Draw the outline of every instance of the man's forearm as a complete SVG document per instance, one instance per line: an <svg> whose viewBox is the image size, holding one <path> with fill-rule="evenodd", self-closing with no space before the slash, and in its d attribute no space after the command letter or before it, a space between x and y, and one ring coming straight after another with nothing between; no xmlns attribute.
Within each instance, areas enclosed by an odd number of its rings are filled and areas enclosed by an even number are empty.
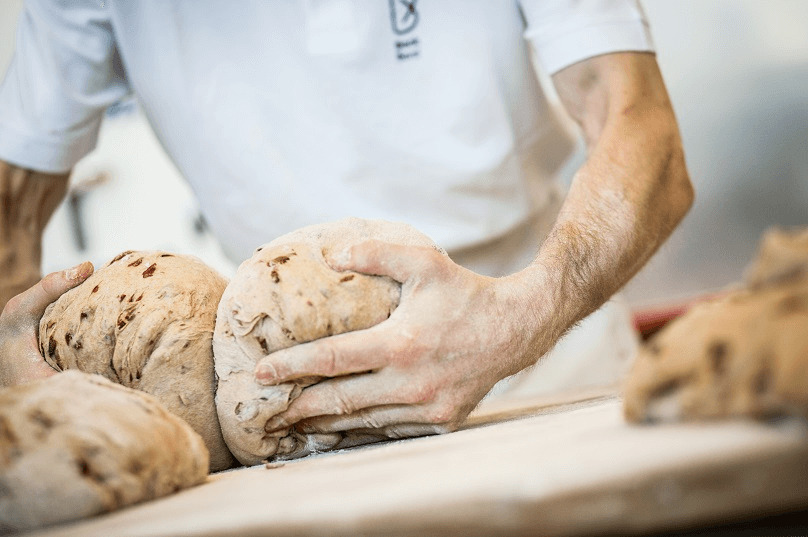
<svg viewBox="0 0 808 537"><path fill-rule="evenodd" d="M54 175L30 171L0 161L0 266L2 270L0 278L0 310L10 298L34 285L41 278L41 243L43 230L55 209L64 197L67 187L69 174Z"/></svg>
<svg viewBox="0 0 808 537"><path fill-rule="evenodd" d="M596 309L633 277L667 238L685 214L691 203L692 196L679 144L664 139L662 132L649 128L644 132L630 133L628 129L619 137L604 132L604 138L577 174L555 226L539 252L535 265L547 276L545 289L552 290L554 296L548 298L554 310L543 314L557 317L557 330L562 331ZM653 144L654 150L643 149L647 144Z"/></svg>
<svg viewBox="0 0 808 537"><path fill-rule="evenodd" d="M601 95L585 87L575 102L580 105L576 111L589 145L588 159L576 175L556 223L531 267L517 277L529 279L532 287L542 293L529 307L538 328L533 346L544 347L552 343L573 324L596 309L629 280L636 273L667 238L692 205L693 192L686 169L678 128L664 89L649 97L646 79L635 88L637 95ZM637 76L657 76L655 62L651 74L643 73ZM577 77L591 85L592 77Z"/></svg>

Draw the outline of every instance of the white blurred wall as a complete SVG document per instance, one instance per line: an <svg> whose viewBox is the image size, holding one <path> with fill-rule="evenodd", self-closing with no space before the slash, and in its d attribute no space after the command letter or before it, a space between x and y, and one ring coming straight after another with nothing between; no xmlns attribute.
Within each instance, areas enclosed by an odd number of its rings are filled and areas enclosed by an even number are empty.
<svg viewBox="0 0 808 537"><path fill-rule="evenodd" d="M757 240L766 227L777 224L784 226L808 225L808 2L793 0L651 0L644 2L657 45L659 61L680 122L689 170L696 189L696 202L687 219L642 273L628 287L627 296L636 305L656 303L717 289L741 277L743 267L754 254Z"/></svg>
<svg viewBox="0 0 808 537"><path fill-rule="evenodd" d="M0 73L5 73L11 58L13 52L17 15L22 7L22 0L2 0L0 3Z"/></svg>
<svg viewBox="0 0 808 537"><path fill-rule="evenodd" d="M654 33L659 61L680 121L690 171L697 190L697 202L683 225L626 290L629 300L637 307L684 298L716 289L739 278L761 232L770 225L808 225L808 1L784 0L646 0L644 4ZM89 250L76 252L67 211L63 206L54 217L46 233L44 270L55 270L86 258L101 263L125 248L158 248L194 253L229 275L233 269L210 236L193 231L196 206L191 192L163 153L140 114L123 114L106 122L97 151L80 164L73 179L84 180L105 171L112 179L86 196L83 210ZM5 72L13 47L12 35L21 0L0 0L0 72Z"/></svg>

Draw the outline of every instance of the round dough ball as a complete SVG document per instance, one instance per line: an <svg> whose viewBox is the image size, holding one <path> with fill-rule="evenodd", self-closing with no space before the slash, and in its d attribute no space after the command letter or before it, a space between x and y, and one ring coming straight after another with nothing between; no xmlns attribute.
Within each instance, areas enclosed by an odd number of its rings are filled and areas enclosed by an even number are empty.
<svg viewBox="0 0 808 537"><path fill-rule="evenodd" d="M184 422L164 409L153 397L112 383L98 376L70 370L38 382L3 389L0 393L0 534L72 520L114 510L138 502L160 497L205 481L209 463L207 450L201 437Z"/></svg>
<svg viewBox="0 0 808 537"><path fill-rule="evenodd" d="M337 255L350 245L371 239L402 245L430 247L441 251L429 238L408 225L351 218L328 224L310 226L280 237L257 249L251 258L243 262L222 296L217 317L214 341L216 371L219 379L216 400L222 432L229 448L239 461L249 465L276 456L290 458L337 447L342 438L340 434L302 434L293 429L266 433L265 427L270 418L284 411L303 389L320 379L310 378L274 386L261 386L254 381L254 369L257 362L271 352L327 336L368 328L386 319L397 306L400 295L400 284L387 277L335 271L326 262L324 256L332 252Z"/></svg>
<svg viewBox="0 0 808 537"><path fill-rule="evenodd" d="M705 419L735 416L768 417L782 415L794 415L808 418L808 326L808 230L785 232L774 230L766 234L756 259L746 271L746 288L735 289L722 298L699 304L654 336L638 355L625 386L624 407L626 418L632 421L673 421L685 419Z"/></svg>
<svg viewBox="0 0 808 537"><path fill-rule="evenodd" d="M59 371L74 369L101 375L116 383L153 395L170 411L185 420L203 437L211 455L211 471L226 469L235 463L221 435L214 402L215 382L212 348L212 336L218 302L227 283L223 277L195 257L158 251L128 251L119 255L79 286L69 291L48 307L40 322L39 341L41 351L49 364Z"/></svg>

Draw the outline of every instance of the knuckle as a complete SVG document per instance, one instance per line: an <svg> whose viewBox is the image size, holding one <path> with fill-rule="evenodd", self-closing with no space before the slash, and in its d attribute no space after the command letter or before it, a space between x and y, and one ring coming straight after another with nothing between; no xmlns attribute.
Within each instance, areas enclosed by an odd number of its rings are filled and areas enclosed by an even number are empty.
<svg viewBox="0 0 808 537"><path fill-rule="evenodd" d="M451 272L452 265L446 262L448 258L433 248L425 247L421 248L424 264L425 265L424 270L429 272L434 276L440 277L449 275Z"/></svg>
<svg viewBox="0 0 808 537"><path fill-rule="evenodd" d="M432 338L428 330L424 330L417 326L411 326L396 332L396 337L391 338L388 348L388 351L392 361L403 367L409 366L421 360L426 356L434 351L432 345Z"/></svg>
<svg viewBox="0 0 808 537"><path fill-rule="evenodd" d="M316 350L317 354L321 357L320 361L322 365L320 373L328 377L334 377L339 376L341 367L341 355L338 349L334 345L322 343Z"/></svg>
<svg viewBox="0 0 808 537"><path fill-rule="evenodd" d="M435 249L427 247L424 247L426 252L425 258L428 259L432 266L439 270L443 270L447 265L446 260L447 258Z"/></svg>
<svg viewBox="0 0 808 537"><path fill-rule="evenodd" d="M334 388L332 392L332 396L333 414L344 415L351 414L356 410L350 398L340 389Z"/></svg>
<svg viewBox="0 0 808 537"><path fill-rule="evenodd" d="M402 323L398 325L397 329L394 333L395 337L392 342L392 350L395 352L404 352L410 349L418 340L418 330L416 326L408 325Z"/></svg>
<svg viewBox="0 0 808 537"><path fill-rule="evenodd" d="M408 356L413 352L409 345L409 341L411 341L412 336L406 332L402 332L390 341L387 347L388 353L391 357L397 361L406 360Z"/></svg>
<svg viewBox="0 0 808 537"><path fill-rule="evenodd" d="M45 293L50 296L60 294L59 291L61 291L60 286L60 273L50 273L42 278L38 284Z"/></svg>
<svg viewBox="0 0 808 537"><path fill-rule="evenodd" d="M362 416L362 420L364 427L372 429L378 429L382 428L384 424L372 413L369 413Z"/></svg>
<svg viewBox="0 0 808 537"><path fill-rule="evenodd" d="M269 419L266 423L264 427L265 432L271 432L276 431L280 429L287 428L288 424L286 416L279 415Z"/></svg>
<svg viewBox="0 0 808 537"><path fill-rule="evenodd" d="M304 419L297 422L294 428L299 432L305 434L315 434L322 431L318 427L316 422L313 422L309 419Z"/></svg>
<svg viewBox="0 0 808 537"><path fill-rule="evenodd" d="M443 403L440 404L433 405L427 413L427 420L430 424L441 425L449 425L456 419L456 410L450 405Z"/></svg>
<svg viewBox="0 0 808 537"><path fill-rule="evenodd" d="M434 400L437 390L430 384L415 385L408 394L405 403L417 404L430 402Z"/></svg>
<svg viewBox="0 0 808 537"><path fill-rule="evenodd" d="M385 429L385 435L390 438L394 439L398 439L407 438L413 435L408 433L410 432L404 430L398 426L390 426Z"/></svg>

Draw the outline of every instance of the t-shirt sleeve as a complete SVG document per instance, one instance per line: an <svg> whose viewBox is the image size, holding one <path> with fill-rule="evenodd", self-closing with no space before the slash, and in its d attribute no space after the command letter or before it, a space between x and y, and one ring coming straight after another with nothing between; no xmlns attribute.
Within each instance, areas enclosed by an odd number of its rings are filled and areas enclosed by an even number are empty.
<svg viewBox="0 0 808 537"><path fill-rule="evenodd" d="M519 0L526 23L525 38L532 44L540 64L548 73L553 74L566 67L582 60L607 53L626 51L653 51L653 44L646 18L637 0Z"/></svg>
<svg viewBox="0 0 808 537"><path fill-rule="evenodd" d="M102 0L26 0L20 16L13 59L0 87L0 159L21 167L44 172L59 173L68 171L82 157L94 148L105 109L130 92L115 44L113 32Z"/></svg>

